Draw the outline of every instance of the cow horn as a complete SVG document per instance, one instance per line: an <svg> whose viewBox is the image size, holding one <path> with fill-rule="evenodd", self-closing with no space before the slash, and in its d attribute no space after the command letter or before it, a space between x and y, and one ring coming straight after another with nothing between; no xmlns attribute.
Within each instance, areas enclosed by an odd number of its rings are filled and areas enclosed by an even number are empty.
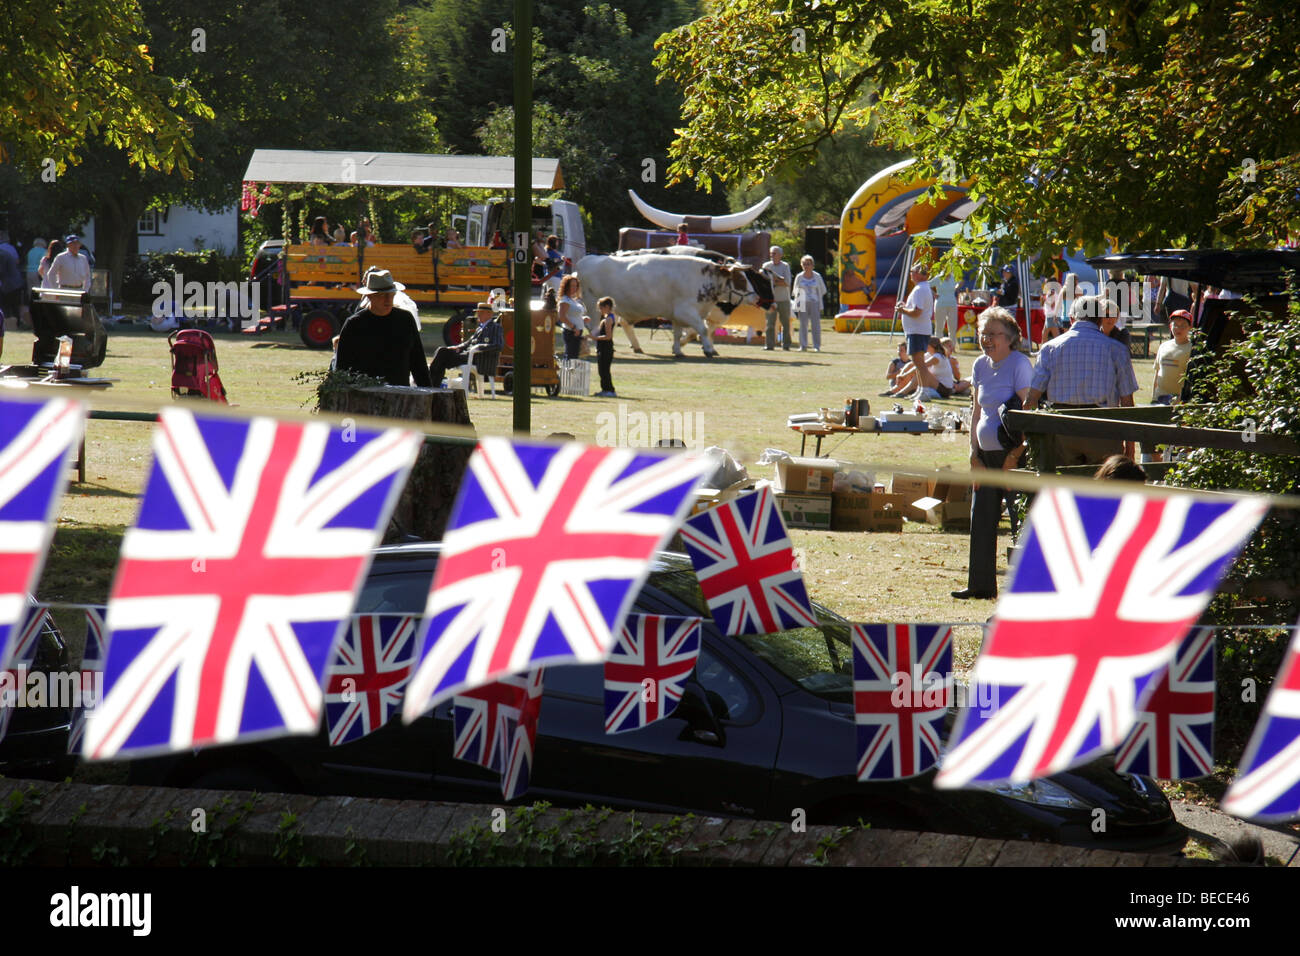
<svg viewBox="0 0 1300 956"><path fill-rule="evenodd" d="M753 206L741 212L711 217L688 217L699 219L708 219L710 231L717 233L726 232L742 229L750 225L768 206L773 198L769 195ZM650 222L667 230L675 230L679 224L687 220L687 216L672 213L652 207L639 197L634 190L629 189L628 193L638 211Z"/></svg>

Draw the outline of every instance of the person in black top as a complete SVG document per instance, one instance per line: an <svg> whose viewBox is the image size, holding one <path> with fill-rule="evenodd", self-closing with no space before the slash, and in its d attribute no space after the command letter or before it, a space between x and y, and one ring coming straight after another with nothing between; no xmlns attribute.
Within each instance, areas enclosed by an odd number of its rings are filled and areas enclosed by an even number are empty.
<svg viewBox="0 0 1300 956"><path fill-rule="evenodd" d="M459 345L441 347L437 350L428 370L430 378L435 387L440 386L447 370L464 364L467 351L474 346L482 346L488 349L501 349L504 344L504 332L491 307L487 302L479 302L476 308L477 327L472 334Z"/></svg>
<svg viewBox="0 0 1300 956"><path fill-rule="evenodd" d="M1019 303L1020 293L1019 283L1012 266L1008 264L1001 267L1002 282L994 291L992 304L1006 309L1014 314Z"/></svg>
<svg viewBox="0 0 1300 956"><path fill-rule="evenodd" d="M348 318L339 337L336 367L384 379L389 385L408 386L412 376L416 386L431 387L420 336L415 323L415 316L393 305L395 293L404 289L403 285L394 281L389 271L372 268L366 274L363 286L354 290L367 298L367 306Z"/></svg>

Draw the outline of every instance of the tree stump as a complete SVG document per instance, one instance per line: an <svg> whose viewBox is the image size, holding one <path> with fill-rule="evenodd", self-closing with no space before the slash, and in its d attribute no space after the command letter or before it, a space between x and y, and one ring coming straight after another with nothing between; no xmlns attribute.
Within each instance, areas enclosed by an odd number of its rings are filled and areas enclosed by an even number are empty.
<svg viewBox="0 0 1300 956"><path fill-rule="evenodd" d="M442 539L461 480L473 449L469 446L426 443L422 447L383 539L386 545L410 536L433 541ZM328 390L320 394L321 410L338 414L370 415L423 423L434 422L472 427L465 392L460 389L433 389L391 386Z"/></svg>

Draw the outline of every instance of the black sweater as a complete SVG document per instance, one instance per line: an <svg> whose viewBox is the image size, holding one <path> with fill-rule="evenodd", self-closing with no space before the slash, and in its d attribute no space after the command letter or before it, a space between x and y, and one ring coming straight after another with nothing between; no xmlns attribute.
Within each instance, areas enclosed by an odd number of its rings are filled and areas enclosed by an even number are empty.
<svg viewBox="0 0 1300 956"><path fill-rule="evenodd" d="M337 368L382 378L391 385L407 386L412 375L417 386L431 387L429 371L413 316L406 311L394 307L386 316L378 316L367 310L359 311L348 318L340 335L337 356Z"/></svg>

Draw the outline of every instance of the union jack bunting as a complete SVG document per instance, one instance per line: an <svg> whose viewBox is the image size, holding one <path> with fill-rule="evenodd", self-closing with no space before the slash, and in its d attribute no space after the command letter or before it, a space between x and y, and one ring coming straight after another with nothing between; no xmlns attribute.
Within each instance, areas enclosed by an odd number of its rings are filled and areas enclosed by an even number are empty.
<svg viewBox="0 0 1300 956"><path fill-rule="evenodd" d="M1227 792L1221 804L1224 810L1238 817L1264 821L1283 821L1300 817L1300 627L1293 637L1242 759L1238 776Z"/></svg>
<svg viewBox="0 0 1300 956"><path fill-rule="evenodd" d="M543 667L523 675L512 675L490 684L474 688L453 698L454 757L483 766L500 774L503 797L508 801L527 791L530 780L543 687Z"/></svg>
<svg viewBox="0 0 1300 956"><path fill-rule="evenodd" d="M443 543L426 610L423 653L405 698L404 719L409 722L438 701L512 673L522 673L546 661L589 663L605 659L620 624L645 579L655 550L666 542L687 506L701 472L701 461L682 455L668 457L570 443L560 446L485 438L471 457Z"/></svg>
<svg viewBox="0 0 1300 956"><path fill-rule="evenodd" d="M62 489L66 486L69 462L82 434L86 412L84 404L64 399L51 399L42 403L5 399L0 401L0 668L14 666L17 635L14 631L28 618L28 594L35 589L53 531L53 520Z"/></svg>
<svg viewBox="0 0 1300 956"><path fill-rule="evenodd" d="M857 774L859 781L909 778L923 773L937 765L940 756L944 717L953 700L952 635L950 626L933 624L908 625L854 624L852 630L855 720L857 725L858 759Z"/></svg>
<svg viewBox="0 0 1300 956"><path fill-rule="evenodd" d="M98 701L99 685L106 655L107 630L105 626L107 606L93 606L86 610L85 615L87 624L85 642L80 672L80 682L82 706L74 706L68 742L68 754L75 754L81 751L86 720L93 718Z"/></svg>
<svg viewBox="0 0 1300 956"><path fill-rule="evenodd" d="M323 680L331 649L351 611L371 557L420 444L419 436L405 431L375 431L208 416L173 407L162 412L154 437L154 460L136 526L127 532L108 607L110 638L104 676L104 698L86 729L85 755L92 759L166 752L291 733L314 734L320 723Z"/></svg>
<svg viewBox="0 0 1300 956"><path fill-rule="evenodd" d="M1207 776L1213 772L1212 744L1214 719L1215 667L1215 641L1213 628L1200 627L1194 629L1180 644L1171 663L1159 676L1154 689L1139 713L1136 724L1116 753L1116 768L1121 772L1170 779L1189 779Z"/></svg>
<svg viewBox="0 0 1300 956"><path fill-rule="evenodd" d="M712 616L722 633L730 635L767 634L794 627L817 627L819 623L813 611L782 519L769 489L765 487L688 518L681 533Z"/></svg>
<svg viewBox="0 0 1300 956"><path fill-rule="evenodd" d="M27 705L26 688L31 665L36 657L41 631L46 624L54 625L46 607L42 605L29 605L23 626L15 632L11 666L0 673L0 740L6 735L15 708L21 705ZM52 706L57 702L45 701Z"/></svg>
<svg viewBox="0 0 1300 956"><path fill-rule="evenodd" d="M628 614L604 668L605 733L614 734L638 729L670 715L680 702L686 681L694 669L700 653L701 618Z"/></svg>
<svg viewBox="0 0 1300 956"><path fill-rule="evenodd" d="M1011 575L973 673L975 700L989 702L985 708L963 708L935 784L950 788L974 783L1023 782L1063 770L1119 745L1136 721L1138 708L1237 553L1267 509L1264 499L1199 500L1188 497L1157 499L1130 492L1119 497L1086 496L1055 488L1039 494L1031 511L1025 549Z"/></svg>
<svg viewBox="0 0 1300 956"><path fill-rule="evenodd" d="M356 740L376 731L399 712L403 693L414 663L418 618L393 615L365 615L354 617L333 650L325 682L325 714L330 745L336 746Z"/></svg>

